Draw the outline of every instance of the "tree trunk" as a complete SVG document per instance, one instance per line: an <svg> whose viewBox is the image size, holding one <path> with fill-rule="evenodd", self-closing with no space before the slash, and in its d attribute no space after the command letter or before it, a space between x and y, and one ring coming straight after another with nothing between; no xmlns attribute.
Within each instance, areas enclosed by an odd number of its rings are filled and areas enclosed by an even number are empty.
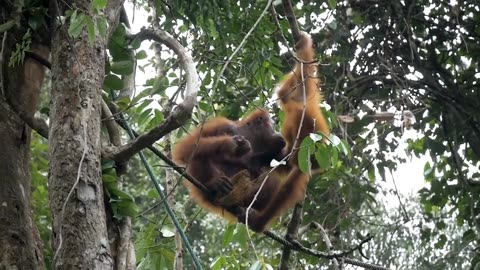
<svg viewBox="0 0 480 270"><path fill-rule="evenodd" d="M24 121L25 116L33 119L45 71L44 67L38 62L26 56L22 63L18 63L14 66L7 65L18 41L21 40L26 31L21 26L12 28L1 35L2 45L0 59L1 63L0 86L0 137L3 141L0 145L0 256L0 269L44 269L43 248L39 233L32 220L31 192L30 153L31 130ZM29 50L43 58L48 59L49 53L47 47L39 45L38 37L32 37L32 43ZM4 5L1 10L0 21L4 22L10 14L8 10L9 6Z"/></svg>
<svg viewBox="0 0 480 270"><path fill-rule="evenodd" d="M105 52L106 44L105 38L97 34L93 46L89 44L85 28L78 38L69 37L67 33L68 25L55 25L53 30L52 49L52 81L49 144L49 180L50 202L53 219L53 245L55 269L113 269L114 261L110 252L110 245L108 240L104 196L101 175L101 146L100 141L102 86L104 75ZM84 11L91 11L91 1L82 0L75 2L72 8ZM66 7L59 1L61 15L65 14ZM111 12L105 10L106 15Z"/></svg>
<svg viewBox="0 0 480 270"><path fill-rule="evenodd" d="M11 108L4 100L0 100L0 137L3 141L0 145L0 230L0 263L0 269L44 269L41 241L36 228L32 222L31 195L30 154L30 129L20 117Z"/></svg>

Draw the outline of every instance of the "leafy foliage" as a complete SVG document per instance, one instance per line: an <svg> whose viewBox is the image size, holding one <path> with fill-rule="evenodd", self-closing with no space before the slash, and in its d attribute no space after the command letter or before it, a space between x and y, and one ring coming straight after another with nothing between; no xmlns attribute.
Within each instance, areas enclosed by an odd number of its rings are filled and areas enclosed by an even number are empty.
<svg viewBox="0 0 480 270"><path fill-rule="evenodd" d="M477 269L480 264L478 251L480 204L479 200L480 114L479 68L480 58L480 5L474 1L464 1L460 4L438 0L402 1L304 1L293 6L301 28L312 34L316 43L325 100L334 109L325 111L335 135L327 139L320 134L312 134L300 144L300 168L308 173L314 161L324 170L309 183L302 224L318 223L327 231L336 249L346 249L369 233L376 234L374 240L363 252L383 266L410 269ZM283 118L272 95L275 85L293 64L285 48L293 45L284 43L284 37L291 39L283 5L274 1L280 23L266 16L243 47L228 65L222 77L217 75L260 15L267 1L137 1L137 9L154 10L160 19L160 28L169 32L193 53L202 82L197 108L189 125L194 126L217 114L236 120L257 107L268 107L280 127ZM175 56L164 52L157 58L137 41L128 39L126 25L120 24L109 41L103 97L114 102L138 131L145 131L163 122L173 106L182 100L185 81ZM215 269L259 269L280 264L281 246L257 235L249 239L244 225L228 225L198 209L186 196L179 179L173 194L177 202L177 212L205 265ZM105 167L103 177L117 217L135 216L136 246L140 269L170 269L173 264L175 246L170 233L172 226L160 207L144 212L159 201L135 159L125 177L128 184L124 192L116 188L117 180L112 167ZM417 194L419 198L404 198L384 184L406 159L397 153L400 148L424 164L424 186ZM46 159L39 149L44 149L45 141L33 140L34 205L42 238L48 240L48 210L44 207ZM105 36L107 26L100 13L107 1L97 0L92 2L97 14L90 15L74 10L69 17L69 34L75 38L86 28L92 45L97 34ZM126 87L126 77L141 71L148 78L133 96L113 98ZM301 254L294 254L294 269L327 269L329 262ZM307 228L301 236L301 242L313 249L328 250L318 230ZM394 194L402 203L395 209L381 201L385 194ZM155 167L157 175L164 175L164 165L152 154L147 157ZM289 218L283 216L272 229L282 231ZM21 61L28 39L19 47L15 62ZM412 127L417 136L405 143L403 137ZM396 115L397 120L378 117L383 111ZM416 123L407 123L406 111L416 118ZM154 65L161 71L158 77L149 71ZM173 135L180 136L190 127L186 126ZM252 250L250 240L254 244L258 259ZM192 266L186 258L184 267ZM165 147L161 140L157 146Z"/></svg>

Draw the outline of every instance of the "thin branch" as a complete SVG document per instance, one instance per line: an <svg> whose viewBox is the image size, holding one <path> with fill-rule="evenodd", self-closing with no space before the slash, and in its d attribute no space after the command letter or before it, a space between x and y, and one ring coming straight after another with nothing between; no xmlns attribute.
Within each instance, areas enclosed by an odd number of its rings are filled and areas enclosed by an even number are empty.
<svg viewBox="0 0 480 270"><path fill-rule="evenodd" d="M102 110L103 121L107 129L110 141L114 146L120 146L121 144L121 137L117 124L114 119L114 118L110 109L104 100L102 100L101 108Z"/></svg>
<svg viewBox="0 0 480 270"><path fill-rule="evenodd" d="M257 20L252 27L245 36L244 38L235 50L230 56L225 63L219 73L213 85L212 89L216 90L219 81L227 67L232 60L233 58L240 50L244 45L246 41L252 33L266 13L271 5L272 1L273 0L268 0L268 2L266 6L261 14L258 18Z"/></svg>
<svg viewBox="0 0 480 270"><path fill-rule="evenodd" d="M311 225L320 230L322 237L325 243L328 250L331 251L333 248L333 246L330 240L330 238L328 234L321 224L317 222L312 222ZM334 260L333 258L334 268L335 270L339 270L340 268L340 266L339 261L335 258Z"/></svg>
<svg viewBox="0 0 480 270"><path fill-rule="evenodd" d="M295 41L298 41L300 37L300 32L297 20L295 14L293 10L292 4L290 0L282 0L282 3L284 8L285 16L286 16L290 26L291 31Z"/></svg>
<svg viewBox="0 0 480 270"><path fill-rule="evenodd" d="M347 258L347 256L355 251L360 249L363 245L371 240L374 236L370 236L363 240L356 246L347 251L337 252L332 252L328 253L308 248L295 241L289 241L274 233L270 231L265 231L264 234L270 238L278 242L283 245L289 246L292 250L296 250L319 258L328 259L341 259L345 263L362 267L366 269L379 270L388 270L390 269L380 266L363 262L355 259Z"/></svg>

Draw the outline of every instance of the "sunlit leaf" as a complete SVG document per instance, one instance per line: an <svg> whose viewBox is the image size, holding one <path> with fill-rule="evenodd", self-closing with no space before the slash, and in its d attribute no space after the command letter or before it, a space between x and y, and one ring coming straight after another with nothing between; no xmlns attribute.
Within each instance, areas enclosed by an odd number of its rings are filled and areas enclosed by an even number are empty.
<svg viewBox="0 0 480 270"><path fill-rule="evenodd" d="M108 0L93 0L92 2L92 6L95 10L99 11L97 10L102 10L106 7L107 1Z"/></svg>

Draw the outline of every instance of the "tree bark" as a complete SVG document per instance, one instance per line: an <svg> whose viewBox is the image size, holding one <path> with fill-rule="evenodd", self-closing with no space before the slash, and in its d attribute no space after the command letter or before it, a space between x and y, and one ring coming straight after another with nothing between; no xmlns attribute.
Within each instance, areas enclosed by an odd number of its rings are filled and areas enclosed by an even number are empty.
<svg viewBox="0 0 480 270"><path fill-rule="evenodd" d="M37 61L26 56L21 63L9 67L9 60L18 41L21 40L26 31L23 26L19 25L3 33L0 37L2 43L0 59L1 72L0 77L0 137L3 141L0 145L0 256L0 269L45 269L43 257L43 247L38 230L32 220L31 193L30 153L31 130L25 122L23 117L33 118L35 112L40 90L45 72L45 68ZM44 41L33 35L31 40L30 51L43 58L48 59L49 51L47 47L40 44ZM4 5L0 11L0 21L4 22L10 19L9 5Z"/></svg>
<svg viewBox="0 0 480 270"><path fill-rule="evenodd" d="M0 137L2 140L0 147L0 232L0 269L44 269L43 261L42 246L38 232L32 221L31 196L30 151L31 130L5 100L0 100ZM12 87L5 90L17 91L21 92L22 87L16 87L12 85ZM33 63L28 59L25 63L25 69ZM32 94L38 97L39 90Z"/></svg>
<svg viewBox="0 0 480 270"><path fill-rule="evenodd" d="M68 26L56 24L53 29L52 50L52 80L49 143L49 179L50 203L53 219L53 239L54 269L113 269L114 264L108 239L103 189L101 175L101 147L100 140L102 88L104 73L106 39L98 34L92 47L89 43L85 28L79 37L73 38L67 35ZM63 2L57 2L60 15L64 15L67 8L77 9L92 14L90 0L75 1L73 6L66 7ZM104 14L118 14L117 10L111 10L107 7Z"/></svg>

